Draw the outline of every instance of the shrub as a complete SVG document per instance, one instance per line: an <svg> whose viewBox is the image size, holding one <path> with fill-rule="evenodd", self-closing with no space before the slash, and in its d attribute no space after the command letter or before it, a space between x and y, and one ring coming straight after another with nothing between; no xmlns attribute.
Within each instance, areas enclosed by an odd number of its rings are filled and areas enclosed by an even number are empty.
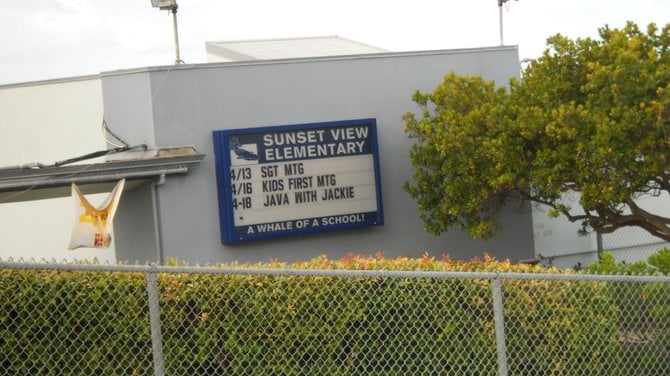
<svg viewBox="0 0 670 376"><path fill-rule="evenodd" d="M148 314L146 302L146 280L144 275L136 273L106 273L0 269L0 373L10 375L86 375L97 374L152 375L151 345Z"/></svg>
<svg viewBox="0 0 670 376"><path fill-rule="evenodd" d="M606 285L605 292L617 307L616 319L618 330L618 339L621 344L621 351L620 358L626 360L621 362L619 369L622 374L651 375L664 374L670 372L670 306L670 283L664 282L643 283L639 282L611 282ZM646 261L638 261L631 264L624 262L617 262L611 252L604 252L598 261L591 264L585 271L592 273L622 275L650 275L657 273L668 275L670 271L670 251L667 247L650 256Z"/></svg>
<svg viewBox="0 0 670 376"><path fill-rule="evenodd" d="M648 264L655 268L659 273L666 275L670 275L670 249L664 247L648 258Z"/></svg>
<svg viewBox="0 0 670 376"><path fill-rule="evenodd" d="M490 279L470 278L410 278L359 276L355 277L319 276L294 274L268 275L243 273L245 268L339 269L564 273L569 272L496 260L487 256L466 262L428 257L390 259L379 253L373 256L351 254L337 261L323 256L309 261L290 264L275 262L247 265L227 265L241 268L240 274L163 273L158 278L166 374L403 375L419 374L497 375L496 342ZM118 374L141 375L153 373L145 275L136 273L59 272L28 270L0 270L0 372L12 374ZM503 285L505 326L511 374L610 375L616 370L620 344L617 338L617 309L603 283L563 281L505 279Z"/></svg>
<svg viewBox="0 0 670 376"><path fill-rule="evenodd" d="M497 375L495 331L490 279L462 279L235 275L166 275L161 276L166 347L168 373L181 374L205 369L210 373L221 373L365 375L424 374ZM611 375L618 364L611 357L618 352L616 308L606 294L603 283L506 280L503 287L505 302L505 317L511 374ZM347 270L386 270L569 273L539 266L513 264L486 256L468 261L432 258L426 255L420 258L386 258L381 252L373 256L350 254L339 260L330 260L326 256L291 264L275 262L247 265L256 268L282 268Z"/></svg>

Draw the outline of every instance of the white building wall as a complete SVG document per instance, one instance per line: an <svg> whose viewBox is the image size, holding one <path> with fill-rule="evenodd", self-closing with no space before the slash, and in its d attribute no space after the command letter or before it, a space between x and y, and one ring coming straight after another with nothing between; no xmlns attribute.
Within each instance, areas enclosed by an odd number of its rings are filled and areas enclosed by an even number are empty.
<svg viewBox="0 0 670 376"><path fill-rule="evenodd" d="M597 260L598 243L596 233L591 233L585 236L579 236L580 223L571 223L565 217L549 218L546 213L546 207L533 206L534 245L536 256L544 261L562 268L567 268L579 265L584 267ZM641 260L645 260L652 254L664 247L670 247L670 243L665 242L640 228L634 227L620 228L612 234L602 234L602 250L611 252L617 261L624 261L630 263ZM666 216L670 211L670 198L666 193L658 197L644 197L637 200L638 205L644 209L661 216ZM574 195L569 201L577 214L578 202L578 195Z"/></svg>
<svg viewBox="0 0 670 376"><path fill-rule="evenodd" d="M101 126L103 115L101 82L98 76L15 85L0 86L0 167L4 167L38 162L46 165L106 148ZM0 201L0 258L47 260L89 260L95 258L101 262L115 262L114 248L103 250L88 249L68 250L74 208L71 197L55 199L9 203ZM93 204L99 205L107 194L87 196Z"/></svg>

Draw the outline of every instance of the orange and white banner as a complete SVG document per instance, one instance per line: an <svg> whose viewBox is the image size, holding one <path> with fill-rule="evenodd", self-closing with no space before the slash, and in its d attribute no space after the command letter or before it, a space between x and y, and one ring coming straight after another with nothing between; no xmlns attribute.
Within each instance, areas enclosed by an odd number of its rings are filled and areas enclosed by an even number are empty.
<svg viewBox="0 0 670 376"><path fill-rule="evenodd" d="M100 207L96 208L88 201L76 185L72 183L72 195L75 206L74 221L72 230L71 239L68 249L73 250L81 247L100 248L108 248L111 242L111 236L113 229L113 219L124 187L125 179L121 179L116 185L107 198Z"/></svg>

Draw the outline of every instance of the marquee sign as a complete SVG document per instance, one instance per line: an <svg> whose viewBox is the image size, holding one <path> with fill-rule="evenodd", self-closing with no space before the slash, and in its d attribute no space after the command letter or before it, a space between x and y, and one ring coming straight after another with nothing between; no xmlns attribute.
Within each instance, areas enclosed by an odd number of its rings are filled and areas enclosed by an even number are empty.
<svg viewBox="0 0 670 376"><path fill-rule="evenodd" d="M216 165L222 242L227 243L377 225L383 225L383 219L376 125L374 118L350 121L213 131Z"/></svg>

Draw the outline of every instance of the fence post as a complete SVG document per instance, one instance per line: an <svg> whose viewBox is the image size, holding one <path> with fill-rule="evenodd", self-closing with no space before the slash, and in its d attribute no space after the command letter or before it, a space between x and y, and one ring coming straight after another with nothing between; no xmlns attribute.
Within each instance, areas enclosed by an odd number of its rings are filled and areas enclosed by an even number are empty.
<svg viewBox="0 0 670 376"><path fill-rule="evenodd" d="M150 324L152 347L153 363L155 376L164 376L165 373L164 366L161 329L160 312L157 283L157 272L149 272L147 275L147 288L149 311Z"/></svg>
<svg viewBox="0 0 670 376"><path fill-rule="evenodd" d="M504 324L504 311L501 285L501 281L498 277L491 280L494 319L498 370L499 376L507 376L508 374L507 354L506 347L506 341Z"/></svg>

